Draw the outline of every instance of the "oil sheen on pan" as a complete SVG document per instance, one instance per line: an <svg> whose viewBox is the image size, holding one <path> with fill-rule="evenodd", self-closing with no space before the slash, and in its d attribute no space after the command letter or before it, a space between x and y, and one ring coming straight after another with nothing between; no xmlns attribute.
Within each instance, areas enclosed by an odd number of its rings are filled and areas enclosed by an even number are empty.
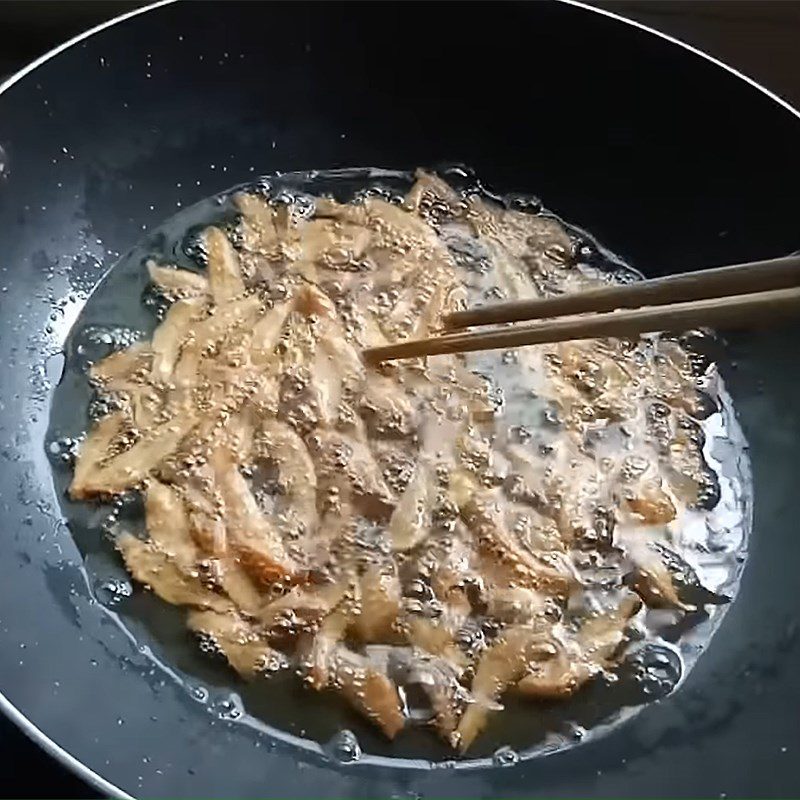
<svg viewBox="0 0 800 800"><path fill-rule="evenodd" d="M496 300L547 296L640 277L584 232L560 220L533 198L494 196L464 168L411 174L367 169L285 175L235 189L176 215L113 268L94 292L68 338L66 371L55 398L47 444L65 510L99 600L190 689L199 681L231 689L225 714L343 761L374 758L512 762L586 741L679 687L737 592L750 521L750 479L744 441L717 368L704 354L709 332L591 341L403 361L368 369L358 355L362 348L436 333L448 311Z"/></svg>

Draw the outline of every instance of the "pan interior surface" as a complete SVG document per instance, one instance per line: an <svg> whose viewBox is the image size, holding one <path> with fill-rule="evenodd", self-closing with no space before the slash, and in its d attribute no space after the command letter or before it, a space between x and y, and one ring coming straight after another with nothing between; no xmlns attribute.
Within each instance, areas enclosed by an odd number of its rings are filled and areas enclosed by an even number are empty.
<svg viewBox="0 0 800 800"><path fill-rule="evenodd" d="M656 36L581 9L554 4L507 5L500 15L481 5L368 7L353 18L325 5L232 3L168 5L113 26L62 52L0 95L0 143L7 162L0 179L1 357L6 368L0 392L3 552L0 690L21 713L90 770L129 794L149 796L510 796L786 795L796 787L797 770L787 755L797 748L798 595L793 588L800 560L792 522L800 510L793 486L798 431L792 330L731 337L725 380L750 450L754 488L753 534L739 592L713 640L679 690L608 734L546 758L466 769L444 759L436 769L395 769L376 758L346 764L242 722L225 680L202 676L189 690L164 672L185 666L162 653L114 619L128 590L122 582L96 585L64 517L45 442L55 388L62 377L66 336L106 270L165 218L256 174L326 165L383 164L402 166L464 161L502 194L538 192L558 215L589 231L647 276L786 254L797 249L796 194L800 179L796 118L738 78ZM140 307L136 287L129 308Z"/></svg>

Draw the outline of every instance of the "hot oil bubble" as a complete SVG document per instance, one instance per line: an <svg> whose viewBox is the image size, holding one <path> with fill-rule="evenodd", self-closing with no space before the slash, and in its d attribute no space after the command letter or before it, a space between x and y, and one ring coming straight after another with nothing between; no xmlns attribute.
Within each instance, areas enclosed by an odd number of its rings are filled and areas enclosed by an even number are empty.
<svg viewBox="0 0 800 800"><path fill-rule="evenodd" d="M132 595L133 590L130 582L126 580L111 578L98 583L95 588L95 598L102 604L108 607L114 607Z"/></svg>
<svg viewBox="0 0 800 800"><path fill-rule="evenodd" d="M559 265L564 265L568 263L570 256L569 252L561 243L554 243L547 246L544 251L544 255L552 262Z"/></svg>
<svg viewBox="0 0 800 800"><path fill-rule="evenodd" d="M206 704L209 698L209 690L203 686L198 685L192 687L190 690L190 696L199 703Z"/></svg>
<svg viewBox="0 0 800 800"><path fill-rule="evenodd" d="M681 678L683 670L683 664L679 653L665 645L650 644L644 646L632 655L629 662L633 672L633 679L648 700L657 699L665 696L675 689Z"/></svg>
<svg viewBox="0 0 800 800"><path fill-rule="evenodd" d="M534 196L517 194L511 194L506 196L506 205L510 210L519 211L535 214L541 213L543 206L542 200Z"/></svg>
<svg viewBox="0 0 800 800"><path fill-rule="evenodd" d="M594 265L595 260L599 254L597 249L591 241L581 238L576 238L573 242L572 247L573 253L573 257L576 261L590 265Z"/></svg>
<svg viewBox="0 0 800 800"><path fill-rule="evenodd" d="M226 720L238 720L243 714L243 709L241 701L236 695L230 695L215 702L210 709L221 719Z"/></svg>
<svg viewBox="0 0 800 800"><path fill-rule="evenodd" d="M202 234L206 226L196 226L187 232L182 242L182 251L185 256L201 266L206 266L208 261L208 254L205 240Z"/></svg>
<svg viewBox="0 0 800 800"><path fill-rule="evenodd" d="M372 198L382 199L388 202L395 202L395 195L390 188L379 183L375 183L365 188L358 190L354 195L354 200L362 202L367 199Z"/></svg>
<svg viewBox="0 0 800 800"><path fill-rule="evenodd" d="M97 394L91 398L87 411L88 416L92 421L97 421L104 417L119 407L119 403L117 399L110 396Z"/></svg>
<svg viewBox="0 0 800 800"><path fill-rule="evenodd" d="M331 738L324 748L325 753L332 759L342 764L353 763L359 760L362 754L361 748L355 735L352 731L346 729L341 731Z"/></svg>
<svg viewBox="0 0 800 800"><path fill-rule="evenodd" d="M305 219L310 219L313 215L315 211L315 201L312 196L304 193L298 193L294 199L294 207L293 212L298 218Z"/></svg>
<svg viewBox="0 0 800 800"><path fill-rule="evenodd" d="M197 639L200 652L209 656L223 656L222 652L218 642L213 636L201 632L197 635Z"/></svg>
<svg viewBox="0 0 800 800"><path fill-rule="evenodd" d="M80 361L80 366L85 369L91 364L107 356L112 352L128 347L138 340L141 335L139 331L125 326L88 325L75 336L73 348Z"/></svg>
<svg viewBox="0 0 800 800"><path fill-rule="evenodd" d="M519 363L519 354L517 350L507 350L502 353L501 359L503 364L508 365L513 365Z"/></svg>
<svg viewBox="0 0 800 800"><path fill-rule="evenodd" d="M506 295L505 291L501 288L497 286L493 286L483 292L483 299L492 301L505 299Z"/></svg>
<svg viewBox="0 0 800 800"><path fill-rule="evenodd" d="M568 738L576 742L582 740L586 733L586 729L582 726L574 722L567 722L564 727L564 732L567 737Z"/></svg>
<svg viewBox="0 0 800 800"><path fill-rule="evenodd" d="M507 767L516 765L520 761L520 756L515 750L508 746L504 746L497 749L492 756L492 761L495 766L502 767Z"/></svg>
<svg viewBox="0 0 800 800"><path fill-rule="evenodd" d="M112 508L115 519L119 522L124 524L127 529L132 530L141 525L141 522L144 518L144 499L139 493L133 492L128 492L115 498Z"/></svg>
<svg viewBox="0 0 800 800"><path fill-rule="evenodd" d="M252 185L250 191L256 194L258 194L266 198L270 196L272 189L272 183L266 178L260 178L257 182Z"/></svg>
<svg viewBox="0 0 800 800"><path fill-rule="evenodd" d="M154 286L156 285L148 284L143 291L142 296L142 303L144 307L152 311L157 320L162 321L167 311L171 304L170 299Z"/></svg>
<svg viewBox="0 0 800 800"><path fill-rule="evenodd" d="M81 437L73 437L65 436L50 441L47 445L47 453L50 460L56 466L73 464L76 457L81 440Z"/></svg>

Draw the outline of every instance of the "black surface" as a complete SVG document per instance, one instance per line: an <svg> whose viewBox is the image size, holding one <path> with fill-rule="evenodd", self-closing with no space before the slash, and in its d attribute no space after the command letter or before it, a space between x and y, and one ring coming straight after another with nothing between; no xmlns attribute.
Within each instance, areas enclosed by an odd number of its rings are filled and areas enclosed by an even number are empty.
<svg viewBox="0 0 800 800"><path fill-rule="evenodd" d="M0 81L51 49L98 24L144 4L127 0L1 0L0 5L0 24L4 33L0 55Z"/></svg>
<svg viewBox="0 0 800 800"><path fill-rule="evenodd" d="M640 31L578 9L552 4L503 5L489 15L482 6L360 5L354 14L331 5L228 3L179 5L150 12L73 48L0 96L0 143L8 153L10 173L0 184L0 355L6 368L0 391L2 574L0 585L0 689L48 734L99 773L131 792L147 796L361 796L577 796L778 796L798 793L798 660L795 517L800 510L793 483L798 421L789 334L738 339L734 347L749 355L731 376L734 396L752 447L756 482L756 533L741 592L713 644L680 692L598 743L507 770L396 772L363 765L340 768L212 716L151 664L96 605L79 569L81 558L59 516L42 447L51 378L58 378L57 349L82 298L108 265L150 226L196 200L260 172L360 164L404 167L446 161L466 161L498 189L534 191L566 219L581 225L648 274L780 254L798 249L798 120L755 90L702 59Z"/></svg>
<svg viewBox="0 0 800 800"><path fill-rule="evenodd" d="M4 798L92 798L101 796L94 788L79 778L70 770L44 752L38 745L33 742L10 720L3 715L0 719L0 742L2 742L2 765L6 776L0 796Z"/></svg>
<svg viewBox="0 0 800 800"><path fill-rule="evenodd" d="M34 0L1 0L0 5L0 28L4 33L0 50L0 82L54 47L92 27L119 14L132 10L142 4L123 0ZM39 798L43 797L82 798L99 796L95 790L34 743L7 717L0 715L0 763L4 776L0 798ZM0 124L0 142L4 138Z"/></svg>

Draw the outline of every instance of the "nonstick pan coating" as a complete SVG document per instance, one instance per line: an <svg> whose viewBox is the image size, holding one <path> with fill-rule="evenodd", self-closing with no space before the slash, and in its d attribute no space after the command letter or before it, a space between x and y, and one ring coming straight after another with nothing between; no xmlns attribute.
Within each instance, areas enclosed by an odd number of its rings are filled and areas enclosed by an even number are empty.
<svg viewBox="0 0 800 800"><path fill-rule="evenodd" d="M107 793L153 796L412 797L421 796L774 796L796 794L800 783L798 592L800 495L794 486L799 437L794 329L732 338L724 369L751 449L755 486L754 533L741 591L709 648L681 690L601 739L566 752L505 768L414 770L326 761L213 714L152 661L158 643L129 638L95 596L100 576L83 572L82 559L58 510L44 445L51 393L62 368L61 345L85 298L116 257L175 210L263 172L362 165L402 168L456 161L466 163L497 190L537 193L562 217L585 228L648 275L785 254L798 249L799 123L796 114L709 60L645 31L588 10L563 4L266 4L229 2L164 5L111 26L61 51L0 93L0 144L6 156L0 182L0 487L0 687L22 728Z"/></svg>

